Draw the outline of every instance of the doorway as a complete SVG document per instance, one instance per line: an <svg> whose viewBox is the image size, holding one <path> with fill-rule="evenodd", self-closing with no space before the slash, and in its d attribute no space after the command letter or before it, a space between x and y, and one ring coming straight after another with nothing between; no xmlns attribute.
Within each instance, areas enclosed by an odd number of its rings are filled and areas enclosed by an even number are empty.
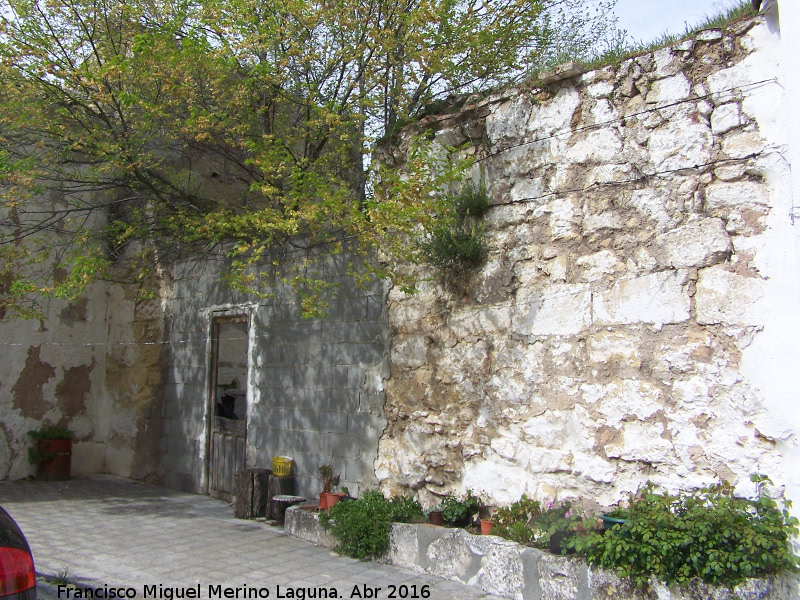
<svg viewBox="0 0 800 600"><path fill-rule="evenodd" d="M209 495L233 502L235 491L235 473L245 468L245 454L247 422L248 341L249 325L247 317L239 315L214 318L211 324L210 402L210 441L208 467L209 475Z"/></svg>

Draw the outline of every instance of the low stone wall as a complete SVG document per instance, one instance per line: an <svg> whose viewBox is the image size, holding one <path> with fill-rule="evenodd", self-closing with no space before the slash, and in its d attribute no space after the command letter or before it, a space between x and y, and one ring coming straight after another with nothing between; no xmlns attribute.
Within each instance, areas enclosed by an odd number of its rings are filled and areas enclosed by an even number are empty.
<svg viewBox="0 0 800 600"><path fill-rule="evenodd" d="M698 581L684 589L653 581L649 590L639 590L630 581L620 579L612 572L589 567L581 558L555 555L494 536L475 536L463 530L423 524L394 524L391 529L390 550L380 561L478 587L488 593L518 600L733 600L787 600L796 598L796 581L752 579L732 590L710 586ZM292 507L286 511L285 533L330 548L336 547L336 540L318 524L318 513L298 507Z"/></svg>

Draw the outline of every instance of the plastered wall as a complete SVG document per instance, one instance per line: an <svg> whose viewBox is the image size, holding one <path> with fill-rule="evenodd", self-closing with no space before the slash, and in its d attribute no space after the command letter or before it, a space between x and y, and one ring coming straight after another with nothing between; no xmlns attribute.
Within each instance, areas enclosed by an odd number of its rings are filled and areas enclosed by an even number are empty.
<svg viewBox="0 0 800 600"><path fill-rule="evenodd" d="M99 283L91 286L83 298L70 303L60 300L48 301L42 320L9 321L0 324L0 480L26 477L35 471L26 456L33 442L26 432L49 426L67 427L74 433L72 473L104 473L155 481L159 478L163 354L162 319L159 302L151 300L136 300L136 289Z"/></svg>
<svg viewBox="0 0 800 600"><path fill-rule="evenodd" d="M338 289L328 308L329 316L323 319L304 319L300 314L297 292L276 285L270 296L257 302L219 283L218 260L190 261L177 266L171 295L167 302L170 353L165 398L164 427L162 441L164 483L171 486L203 494L208 488L208 380L211 351L209 340L213 318L243 314L249 322L248 368L246 380L247 409L246 467L270 467L274 455L288 455L295 461L296 492L314 499L321 490L315 478L318 466L333 461L343 485L353 492L376 484L373 469L378 439L385 426L383 381L388 375L389 334L384 287L359 289L347 275L348 258L339 256L323 260L324 277Z"/></svg>

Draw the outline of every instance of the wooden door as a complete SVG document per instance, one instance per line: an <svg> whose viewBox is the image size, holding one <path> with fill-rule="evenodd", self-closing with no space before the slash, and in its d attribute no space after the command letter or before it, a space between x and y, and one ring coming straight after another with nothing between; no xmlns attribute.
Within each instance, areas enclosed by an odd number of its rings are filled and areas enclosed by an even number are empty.
<svg viewBox="0 0 800 600"><path fill-rule="evenodd" d="M239 316L213 319L212 326L211 418L209 464L209 494L233 502L235 487L235 473L245 468L245 448L247 424L247 400L246 396L248 353L248 318Z"/></svg>

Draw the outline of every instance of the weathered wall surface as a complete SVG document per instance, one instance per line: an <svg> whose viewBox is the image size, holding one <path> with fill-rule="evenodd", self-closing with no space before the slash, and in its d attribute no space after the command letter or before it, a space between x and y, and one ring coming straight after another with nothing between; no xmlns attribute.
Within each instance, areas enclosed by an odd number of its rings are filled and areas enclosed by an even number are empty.
<svg viewBox="0 0 800 600"><path fill-rule="evenodd" d="M347 259L341 256L328 258L324 265L325 280L339 287L326 319L302 319L297 294L293 290L276 287L274 296L257 302L219 283L219 260L188 261L176 269L169 309L170 366L166 383L164 431L162 441L164 482L170 486L202 493L208 489L209 366L211 362L210 332L213 318L243 314L249 319L246 462L247 467L270 467L273 455L290 455L296 462L297 492L313 499L321 489L314 477L318 466L333 460L344 484L354 493L362 486L375 485L373 466L379 437L385 426L383 381L388 375L389 334L385 293L381 286L368 290L357 288L347 273Z"/></svg>
<svg viewBox="0 0 800 600"><path fill-rule="evenodd" d="M83 298L72 303L56 300L48 302L43 320L12 321L0 323L0 479L26 477L34 472L34 467L28 463L27 450L33 443L27 431L55 425L69 428L74 434L72 468L74 473L108 473L140 479L157 480L161 460L158 451L160 435L162 362L162 320L158 301L136 301L135 291L126 287L94 284Z"/></svg>
<svg viewBox="0 0 800 600"><path fill-rule="evenodd" d="M610 506L649 479L669 489L700 486L723 478L745 486L750 472L767 472L784 484L794 469L781 459L794 453L800 428L791 356L776 356L775 338L796 332L795 325L775 317L797 309L797 275L786 147L784 102L779 78L780 38L775 26L761 18L725 31L705 30L697 38L599 70L490 98L455 115L430 117L418 126L436 131L433 143L477 156L474 178L485 182L494 205L486 217L490 250L485 266L457 291L435 277L412 297L394 289L389 294L389 322L393 330L386 410L389 424L380 442L376 475L387 492L416 491L427 501L448 490L481 490L500 504L518 499L522 493L539 498L582 496ZM766 356L773 360L768 381L757 373ZM780 419L769 416L780 405Z"/></svg>

